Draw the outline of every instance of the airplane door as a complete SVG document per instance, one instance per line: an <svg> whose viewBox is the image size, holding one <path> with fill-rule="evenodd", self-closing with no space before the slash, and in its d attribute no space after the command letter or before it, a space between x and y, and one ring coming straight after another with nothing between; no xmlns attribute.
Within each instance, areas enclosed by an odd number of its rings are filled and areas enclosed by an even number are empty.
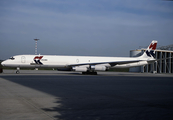
<svg viewBox="0 0 173 120"><path fill-rule="evenodd" d="M22 56L21 58L21 62L24 63L26 62L25 56Z"/></svg>

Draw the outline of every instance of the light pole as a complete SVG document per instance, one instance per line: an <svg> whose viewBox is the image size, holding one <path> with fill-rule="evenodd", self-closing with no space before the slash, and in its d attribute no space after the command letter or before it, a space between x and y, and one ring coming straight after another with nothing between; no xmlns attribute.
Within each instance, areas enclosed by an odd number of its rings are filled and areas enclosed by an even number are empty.
<svg viewBox="0 0 173 120"><path fill-rule="evenodd" d="M34 38L35 42L35 55L37 55L37 41L40 40L36 38L35 40Z"/></svg>

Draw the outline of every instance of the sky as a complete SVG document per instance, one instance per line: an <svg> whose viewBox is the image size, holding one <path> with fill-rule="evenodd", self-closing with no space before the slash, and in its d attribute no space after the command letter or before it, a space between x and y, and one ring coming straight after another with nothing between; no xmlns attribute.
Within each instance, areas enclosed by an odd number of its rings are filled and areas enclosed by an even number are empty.
<svg viewBox="0 0 173 120"><path fill-rule="evenodd" d="M142 47L143 48L148 46L152 40L158 40L158 46L163 46L173 44L173 1L159 0L0 0L0 60L4 60L14 55L27 54L35 54L35 43L34 39L36 38L40 39L38 42L38 54L47 55L70 55L95 56L128 57L130 50L134 50Z"/></svg>

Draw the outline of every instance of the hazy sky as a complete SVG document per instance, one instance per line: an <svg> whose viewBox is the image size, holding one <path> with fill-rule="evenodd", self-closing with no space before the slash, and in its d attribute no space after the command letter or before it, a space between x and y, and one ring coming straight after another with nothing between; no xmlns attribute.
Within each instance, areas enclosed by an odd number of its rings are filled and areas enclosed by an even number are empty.
<svg viewBox="0 0 173 120"><path fill-rule="evenodd" d="M39 38L38 45L38 53L42 54L61 55L73 55L118 56L129 56L129 50L137 49L141 46L146 47L153 39L158 41L158 46L173 44L173 1L153 0L0 0L0 59L6 59L13 55L26 54L35 54L35 45L34 38Z"/></svg>

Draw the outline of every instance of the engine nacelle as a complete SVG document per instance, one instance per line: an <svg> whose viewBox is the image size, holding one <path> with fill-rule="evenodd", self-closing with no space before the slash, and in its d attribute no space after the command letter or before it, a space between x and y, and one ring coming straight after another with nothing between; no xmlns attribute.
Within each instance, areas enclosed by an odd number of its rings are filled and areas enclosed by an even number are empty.
<svg viewBox="0 0 173 120"><path fill-rule="evenodd" d="M106 71L107 69L107 67L103 65L91 65L90 67L88 66L76 66L71 69L74 71L82 72L93 71Z"/></svg>
<svg viewBox="0 0 173 120"><path fill-rule="evenodd" d="M72 70L75 71L82 72L86 72L88 70L87 67L81 67L75 66L77 67L73 67Z"/></svg>
<svg viewBox="0 0 173 120"><path fill-rule="evenodd" d="M106 66L100 65L91 65L91 70L96 71L106 71L107 70Z"/></svg>

